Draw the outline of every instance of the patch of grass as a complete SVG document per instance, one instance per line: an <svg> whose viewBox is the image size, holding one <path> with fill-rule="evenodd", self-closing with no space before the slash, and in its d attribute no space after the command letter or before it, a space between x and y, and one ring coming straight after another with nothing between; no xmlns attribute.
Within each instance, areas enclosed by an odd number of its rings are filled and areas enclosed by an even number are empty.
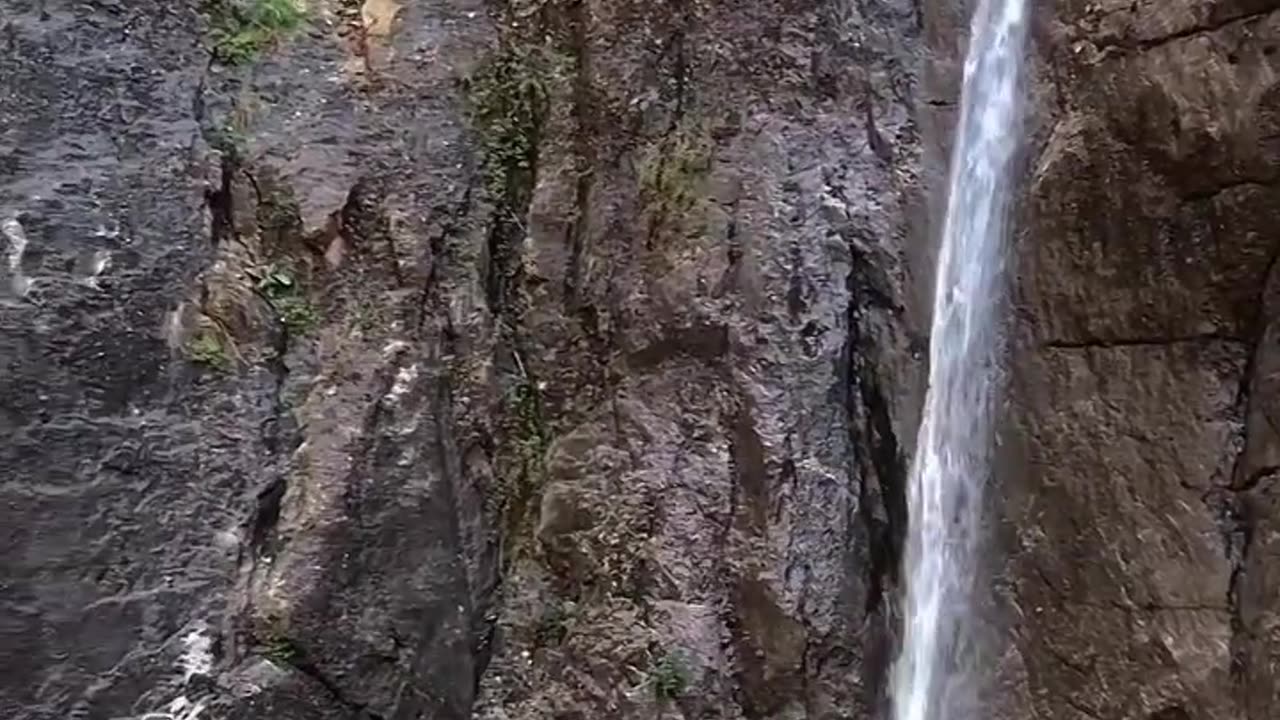
<svg viewBox="0 0 1280 720"><path fill-rule="evenodd" d="M224 372L230 370L232 366L232 362L224 343L216 334L209 330L202 330L190 340L186 347L188 359L192 362L216 370Z"/></svg>
<svg viewBox="0 0 1280 720"><path fill-rule="evenodd" d="M625 598L637 604L645 604L646 588L650 587L652 556L648 541L651 536L650 524L653 508L645 501L630 497L617 499L603 509L602 517L592 527L576 536L578 551L585 560L586 580L595 590L613 597Z"/></svg>
<svg viewBox="0 0 1280 720"><path fill-rule="evenodd" d="M505 41L464 81L470 120L481 139L486 186L491 194L514 210L523 210L531 197L540 136L550 105L550 84L558 74L563 74L569 58L546 47L532 47Z"/></svg>
<svg viewBox="0 0 1280 720"><path fill-rule="evenodd" d="M652 688L656 698L660 700L673 700L684 694L691 680L689 668L682 654L675 652L667 652L650 670L648 681Z"/></svg>
<svg viewBox="0 0 1280 720"><path fill-rule="evenodd" d="M258 289L265 296L277 313L290 336L300 336L312 331L318 320L318 315L307 299L300 285L292 273L281 267L272 265L263 272L258 282Z"/></svg>
<svg viewBox="0 0 1280 720"><path fill-rule="evenodd" d="M287 297L273 303L285 326L291 336L302 336L313 330L318 321L318 316L314 308L305 298L297 297Z"/></svg>
<svg viewBox="0 0 1280 720"><path fill-rule="evenodd" d="M305 19L305 13L296 0L212 0L207 7L212 27L211 36L215 60L230 65L240 65L250 63L267 47L274 44L299 28Z"/></svg>

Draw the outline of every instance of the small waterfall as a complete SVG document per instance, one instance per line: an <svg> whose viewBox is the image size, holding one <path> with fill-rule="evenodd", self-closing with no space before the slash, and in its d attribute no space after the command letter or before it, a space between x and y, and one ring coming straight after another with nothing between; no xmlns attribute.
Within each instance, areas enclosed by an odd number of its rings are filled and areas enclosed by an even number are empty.
<svg viewBox="0 0 1280 720"><path fill-rule="evenodd" d="M938 259L931 335L929 381L908 494L909 527L904 562L906 585L903 646L894 667L892 692L894 720L981 720L974 710L977 686L973 672L989 672L989 668L975 667L972 602L982 522L983 489L990 472L997 357L1001 339L997 319L1003 249L1011 191L1013 158L1019 141L1020 78L1027 21L1026 0L978 0L964 72L961 113L952 160L945 221Z"/></svg>

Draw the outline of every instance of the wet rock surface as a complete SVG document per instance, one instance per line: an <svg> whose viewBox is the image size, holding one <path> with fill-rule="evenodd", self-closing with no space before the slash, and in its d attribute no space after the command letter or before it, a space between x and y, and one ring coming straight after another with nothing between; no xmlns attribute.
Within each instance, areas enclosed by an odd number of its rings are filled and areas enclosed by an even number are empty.
<svg viewBox="0 0 1280 720"><path fill-rule="evenodd" d="M781 1L513 3L314 0L297 28L241 49L231 3L4 1L0 29L0 434L0 716L8 718L486 718L884 718L907 471L922 387L932 255L968 13L963 3ZM1274 552L1274 350L1279 13L1272 2L1183 2L1037 6L1026 190L1011 259L1010 422L1001 444L994 580L1000 643L992 701L1006 717L1270 720L1277 712Z"/></svg>
<svg viewBox="0 0 1280 720"><path fill-rule="evenodd" d="M535 534L512 543L492 662L482 684L477 717L865 717L881 699L893 556L911 406L907 393L918 373L904 252L924 234L905 217L923 198L916 171L917 140L910 101L916 17L909 7L860 10L833 3L640 4L588 3L564 31L573 75L554 99L529 217L522 324L526 367L537 380L549 431Z"/></svg>
<svg viewBox="0 0 1280 720"><path fill-rule="evenodd" d="M698 4L512 5L314 2L297 30L247 40L235 23L251 4L14 2L7 3L2 66L5 358L3 715L15 718L419 718L588 716L862 717L882 700L901 497L920 347L904 253L926 236L906 213L923 202L912 101L917 18L911 7L760 3L733 10Z"/></svg>
<svg viewBox="0 0 1280 720"><path fill-rule="evenodd" d="M467 714L480 662L473 649L497 575L482 493L486 489L484 377L451 375L455 352L484 356L487 310L475 298L484 239L455 81L491 29L483 7L464 4L429 8L313 2L299 31L271 38L247 64L210 61L219 11L216 4L7 2L0 90L5 171L0 180L8 265L3 303L4 443L3 716L15 718L226 717L460 717ZM473 400L479 410L455 421L454 406ZM391 17L407 29L392 38L380 30Z"/></svg>
<svg viewBox="0 0 1280 720"><path fill-rule="evenodd" d="M1270 465L1277 436L1264 419L1272 399L1274 261L1278 250L1280 146L1275 143L1280 6L1273 2L1103 3L1061 3L1037 22L1034 136L1014 261L1012 388L1016 419L1008 435L1003 524L1013 552L1005 573L1012 633L1023 674L1010 715L1068 718L1266 718L1276 714L1274 601L1267 544L1274 507Z"/></svg>

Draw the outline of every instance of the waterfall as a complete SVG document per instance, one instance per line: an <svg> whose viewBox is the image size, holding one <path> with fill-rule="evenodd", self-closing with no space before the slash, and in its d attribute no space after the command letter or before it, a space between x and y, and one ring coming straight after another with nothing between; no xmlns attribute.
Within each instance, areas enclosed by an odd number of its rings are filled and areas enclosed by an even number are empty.
<svg viewBox="0 0 1280 720"><path fill-rule="evenodd" d="M1015 153L1019 140L1020 80L1027 20L1026 0L978 0L965 66L960 117L952 159L945 220L937 265L930 349L929 383L912 470L908 499L908 539L904 559L905 594L903 645L893 670L892 693L894 720L978 720L973 710L977 685L972 673L985 671L974 652L972 601L981 531L984 486L989 475L1000 333L997 324L999 286Z"/></svg>

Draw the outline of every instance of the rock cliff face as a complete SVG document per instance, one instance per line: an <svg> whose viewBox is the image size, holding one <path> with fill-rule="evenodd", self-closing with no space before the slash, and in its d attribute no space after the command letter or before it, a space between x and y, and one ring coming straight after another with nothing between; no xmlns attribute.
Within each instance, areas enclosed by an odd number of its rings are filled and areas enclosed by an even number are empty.
<svg viewBox="0 0 1280 720"><path fill-rule="evenodd" d="M1026 675L1015 717L1096 718L1269 718L1280 713L1274 544L1276 442L1276 298L1275 259L1280 251L1280 75L1280 6L1273 2L1188 2L1062 3L1042 10L1037 27L1035 137L1015 251L1013 406L1004 512L1011 549L1009 598L1015 644Z"/></svg>
<svg viewBox="0 0 1280 720"><path fill-rule="evenodd" d="M167 717L197 720L340 718L881 718L894 643L898 553L906 516L902 493L922 391L932 251L968 12L960 3L863 0L633 1L310 0L296 17L284 0L151 2L4 0L0 53L0 357L0 539L0 716L17 719ZM1268 720L1280 712L1273 535L1275 329L1271 328L1280 129L1275 2L1176 2L1037 6L1027 178L1013 250L1009 426L1003 429L993 552L1003 651L994 701L1008 717Z"/></svg>

